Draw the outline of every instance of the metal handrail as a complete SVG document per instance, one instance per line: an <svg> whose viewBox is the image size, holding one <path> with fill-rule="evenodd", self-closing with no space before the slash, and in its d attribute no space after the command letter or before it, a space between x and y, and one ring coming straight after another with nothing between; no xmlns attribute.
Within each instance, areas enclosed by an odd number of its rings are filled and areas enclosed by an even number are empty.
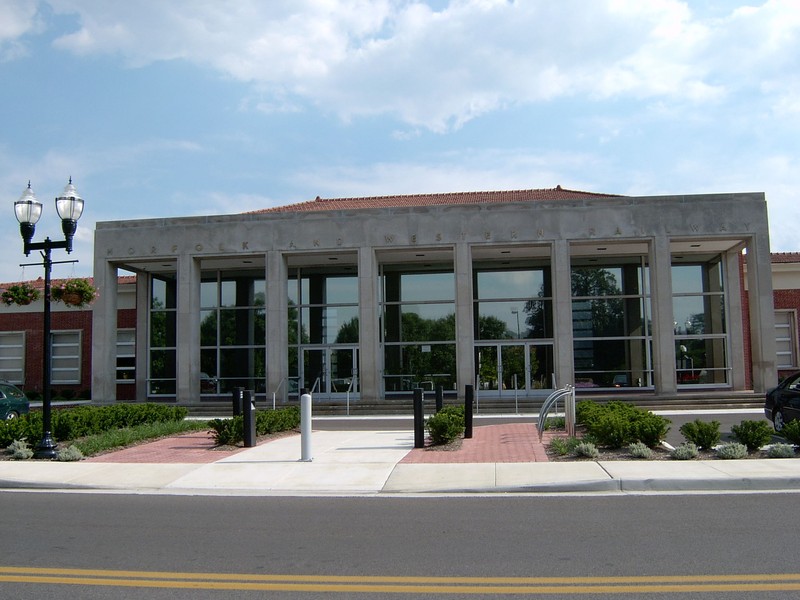
<svg viewBox="0 0 800 600"><path fill-rule="evenodd" d="M273 410L277 409L276 408L276 396L280 389L283 385L287 378L283 377L285 378L282 378L278 385L275 389L272 394L273 402Z"/></svg>

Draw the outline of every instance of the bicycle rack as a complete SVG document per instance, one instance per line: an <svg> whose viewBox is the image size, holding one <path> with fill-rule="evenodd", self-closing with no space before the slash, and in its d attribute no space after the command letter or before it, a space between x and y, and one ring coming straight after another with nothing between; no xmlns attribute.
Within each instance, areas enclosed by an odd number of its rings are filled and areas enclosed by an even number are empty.
<svg viewBox="0 0 800 600"><path fill-rule="evenodd" d="M544 402L540 411L537 426L540 443L542 439L548 413L560 398L565 398L565 424L567 435L571 437L575 436L575 389L573 385L568 385L563 388L553 391Z"/></svg>

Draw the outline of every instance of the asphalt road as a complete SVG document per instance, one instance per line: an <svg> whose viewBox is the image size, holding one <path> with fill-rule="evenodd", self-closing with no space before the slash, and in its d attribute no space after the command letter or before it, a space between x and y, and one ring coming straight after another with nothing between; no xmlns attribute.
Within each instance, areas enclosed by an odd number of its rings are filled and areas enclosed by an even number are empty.
<svg viewBox="0 0 800 600"><path fill-rule="evenodd" d="M797 494L560 497L508 496L453 498L247 498L25 493L0 492L3 533L1 540L0 597L22 599L72 598L93 599L320 598L334 595L344 598L518 597L555 598L709 598L718 599L787 598L800 596L800 570L794 557L796 530L788 518L795 512Z"/></svg>

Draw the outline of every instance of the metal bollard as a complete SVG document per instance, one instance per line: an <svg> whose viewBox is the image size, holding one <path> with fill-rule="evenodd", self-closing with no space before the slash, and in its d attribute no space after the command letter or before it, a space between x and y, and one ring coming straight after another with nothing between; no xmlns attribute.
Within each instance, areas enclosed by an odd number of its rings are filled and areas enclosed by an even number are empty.
<svg viewBox="0 0 800 600"><path fill-rule="evenodd" d="M435 393L435 399L436 413L442 410L443 406L443 386L437 386Z"/></svg>
<svg viewBox="0 0 800 600"><path fill-rule="evenodd" d="M243 390L242 403L243 424L244 434L244 447L250 448L256 446L256 412L252 390Z"/></svg>
<svg viewBox="0 0 800 600"><path fill-rule="evenodd" d="M465 431L464 435L465 439L470 439L473 435L473 412L474 390L473 385L466 385L465 392Z"/></svg>
<svg viewBox="0 0 800 600"><path fill-rule="evenodd" d="M413 392L414 424L414 448L424 448L424 416L423 407L424 393L422 388L415 388Z"/></svg>
<svg viewBox="0 0 800 600"><path fill-rule="evenodd" d="M308 462L312 462L312 447L311 443L312 425L312 398L310 394L304 393L300 399L301 421L301 461Z"/></svg>
<svg viewBox="0 0 800 600"><path fill-rule="evenodd" d="M234 387L232 393L232 412L233 416L237 416L242 415L243 405L243 398L244 388L240 387Z"/></svg>

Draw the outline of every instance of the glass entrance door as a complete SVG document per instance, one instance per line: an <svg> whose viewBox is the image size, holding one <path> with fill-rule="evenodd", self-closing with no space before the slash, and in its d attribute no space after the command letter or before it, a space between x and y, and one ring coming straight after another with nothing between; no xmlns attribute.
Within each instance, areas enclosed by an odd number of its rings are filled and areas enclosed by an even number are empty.
<svg viewBox="0 0 800 600"><path fill-rule="evenodd" d="M320 348L303 348L299 375L300 387L309 391L316 398L324 400L335 400L348 398L352 399L357 398L360 387L358 377L358 347L338 347L328 346Z"/></svg>
<svg viewBox="0 0 800 600"><path fill-rule="evenodd" d="M550 379L553 367L552 360L552 344L522 343L501 343L476 346L477 389L483 393L489 392L493 395L500 396L528 395L535 390L547 389L551 386Z"/></svg>

